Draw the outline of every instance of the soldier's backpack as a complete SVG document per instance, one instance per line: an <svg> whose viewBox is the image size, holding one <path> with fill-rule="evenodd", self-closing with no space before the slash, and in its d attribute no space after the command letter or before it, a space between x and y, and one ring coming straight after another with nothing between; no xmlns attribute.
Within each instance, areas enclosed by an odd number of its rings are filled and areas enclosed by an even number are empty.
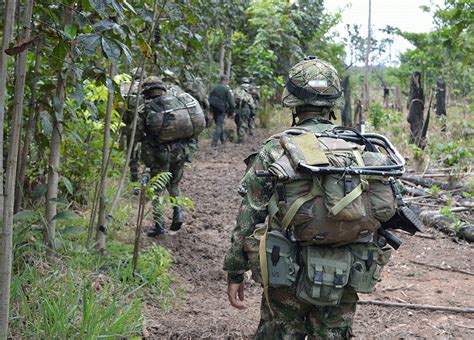
<svg viewBox="0 0 474 340"><path fill-rule="evenodd" d="M154 136L158 142L163 143L169 142L181 139L193 138L197 138L205 126L205 117L202 109L197 101L190 95L184 92L178 95L166 94L156 98L146 104L146 109L145 126L147 134Z"/></svg>
<svg viewBox="0 0 474 340"><path fill-rule="evenodd" d="M295 128L276 136L284 152L269 168L269 173L275 178L275 189L268 205L268 223L265 231L261 230L259 237L260 241L259 258L265 296L268 303L268 287L292 286L297 281L296 295L304 301L317 305L337 305L342 297L344 286L349 285L359 292L369 292L373 290L383 267L388 261L389 251L380 249L372 241L372 234L396 213L397 201L392 187L391 176L400 176L403 172L404 161L388 140L378 135L371 135L372 141L352 130L340 128L316 134L312 131L301 128ZM295 245L300 247L299 255L295 255ZM360 243L362 249L353 246Z"/></svg>

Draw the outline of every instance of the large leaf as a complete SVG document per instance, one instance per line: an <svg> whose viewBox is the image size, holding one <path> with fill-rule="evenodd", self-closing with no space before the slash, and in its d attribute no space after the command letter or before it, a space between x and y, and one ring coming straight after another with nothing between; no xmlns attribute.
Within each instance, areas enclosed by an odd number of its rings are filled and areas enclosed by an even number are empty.
<svg viewBox="0 0 474 340"><path fill-rule="evenodd" d="M118 63L118 60L121 54L121 50L117 44L113 41L107 38L102 38L102 47L104 52L110 60L114 63Z"/></svg>
<svg viewBox="0 0 474 340"><path fill-rule="evenodd" d="M103 17L104 17L107 15L106 10L106 6L107 0L89 0L89 3L92 8L100 15Z"/></svg>
<svg viewBox="0 0 474 340"><path fill-rule="evenodd" d="M99 33L110 30L117 30L117 29L121 30L121 29L120 25L112 21L108 20L103 20L93 25L93 28L94 32Z"/></svg>
<svg viewBox="0 0 474 340"><path fill-rule="evenodd" d="M126 57L128 62L132 62L132 57L133 59L132 53L127 45L118 40L114 40L121 48L123 52Z"/></svg>
<svg viewBox="0 0 474 340"><path fill-rule="evenodd" d="M30 219L35 217L35 212L26 210L25 211L21 211L17 213L13 216L14 221Z"/></svg>
<svg viewBox="0 0 474 340"><path fill-rule="evenodd" d="M67 35L68 37L72 39L76 37L78 26L74 24L68 24L66 25L65 26L64 31Z"/></svg>
<svg viewBox="0 0 474 340"><path fill-rule="evenodd" d="M78 35L77 39L87 54L95 54L96 52L97 47L99 46L101 37L99 35L95 34L87 33L89 34L82 34Z"/></svg>
<svg viewBox="0 0 474 340"><path fill-rule="evenodd" d="M70 194L72 195L74 191L73 185L72 184L69 179L63 176L62 175L61 179L63 182L66 188L69 193Z"/></svg>
<svg viewBox="0 0 474 340"><path fill-rule="evenodd" d="M80 216L76 213L74 211L70 211L66 210L67 211L62 211L58 213L54 216L52 220L72 220L79 219Z"/></svg>

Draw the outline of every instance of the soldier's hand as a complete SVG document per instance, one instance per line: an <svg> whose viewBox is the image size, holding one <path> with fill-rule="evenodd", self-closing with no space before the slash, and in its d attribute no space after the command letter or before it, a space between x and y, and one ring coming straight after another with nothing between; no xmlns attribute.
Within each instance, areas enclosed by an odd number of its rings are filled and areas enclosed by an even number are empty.
<svg viewBox="0 0 474 340"><path fill-rule="evenodd" d="M243 304L244 298L244 284L243 282L241 283L232 283L228 285L228 287L227 292L229 301L232 306L238 309L246 309L246 307L244 303Z"/></svg>

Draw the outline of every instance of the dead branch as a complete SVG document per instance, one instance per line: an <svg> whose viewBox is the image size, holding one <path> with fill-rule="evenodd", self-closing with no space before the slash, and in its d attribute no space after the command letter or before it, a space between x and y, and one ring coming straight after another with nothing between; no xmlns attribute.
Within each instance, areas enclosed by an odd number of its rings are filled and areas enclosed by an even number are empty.
<svg viewBox="0 0 474 340"><path fill-rule="evenodd" d="M404 191L405 189L405 192L413 196L432 196L432 194L428 191L423 189L406 186L405 185Z"/></svg>
<svg viewBox="0 0 474 340"><path fill-rule="evenodd" d="M433 227L448 234L458 234L466 240L470 242L474 242L474 226L466 223L459 228L454 218L441 214L437 211L424 210L426 211L420 211L419 216L423 223L427 226Z"/></svg>
<svg viewBox="0 0 474 340"><path fill-rule="evenodd" d="M465 188L461 185L457 184L447 183L429 178L424 178L417 176L403 176L402 180L410 182L413 184L422 186L428 188L430 188L436 185L437 186L441 189L443 190L460 189Z"/></svg>
<svg viewBox="0 0 474 340"><path fill-rule="evenodd" d="M412 236L428 239L432 239L435 240L438 238L435 236L430 234L422 233L417 232L415 235Z"/></svg>
<svg viewBox="0 0 474 340"><path fill-rule="evenodd" d="M456 272L468 275L474 276L474 273L469 271L457 268L449 267L444 267L440 265L431 264L418 261L414 260L409 260L409 262L419 265L442 270Z"/></svg>
<svg viewBox="0 0 474 340"><path fill-rule="evenodd" d="M474 307L458 307L442 306L430 305L418 304L402 303L386 301L368 300L360 300L356 303L363 305L377 305L389 307L397 307L415 309L423 309L440 311L444 311L456 313L474 313Z"/></svg>

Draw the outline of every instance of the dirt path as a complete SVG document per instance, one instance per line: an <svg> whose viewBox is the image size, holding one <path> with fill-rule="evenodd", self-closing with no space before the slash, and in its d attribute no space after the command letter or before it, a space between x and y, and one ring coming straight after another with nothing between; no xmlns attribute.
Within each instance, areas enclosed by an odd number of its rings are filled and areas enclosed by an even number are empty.
<svg viewBox="0 0 474 340"><path fill-rule="evenodd" d="M226 296L226 276L222 269L222 263L240 201L236 188L245 168L242 160L249 154L257 150L269 133L259 130L253 141L243 145L227 144L219 154L214 154L209 145L209 141L203 141L195 160L185 174L182 186L183 195L192 198L196 205L195 211L186 213L186 226L180 231L155 241L145 240L146 245L156 241L170 250L174 259L173 272L177 279L176 291L180 292L171 311L165 312L152 302L146 306L144 333L147 338L246 338L252 335L259 321L260 287L248 282L246 286L246 301L248 308L243 313L229 306ZM456 244L443 234L430 230L435 239L428 239L398 234L405 241L398 252L394 252L376 292L370 295L360 295L361 299L366 299L437 305L474 307L474 288L472 275L434 268L410 262L428 263L446 268L457 268L474 273L474 250L472 246ZM367 305L362 305L358 308L354 329L357 338L375 337L380 338L411 338L415 337L434 338L474 338L474 315L431 311L423 311Z"/></svg>

